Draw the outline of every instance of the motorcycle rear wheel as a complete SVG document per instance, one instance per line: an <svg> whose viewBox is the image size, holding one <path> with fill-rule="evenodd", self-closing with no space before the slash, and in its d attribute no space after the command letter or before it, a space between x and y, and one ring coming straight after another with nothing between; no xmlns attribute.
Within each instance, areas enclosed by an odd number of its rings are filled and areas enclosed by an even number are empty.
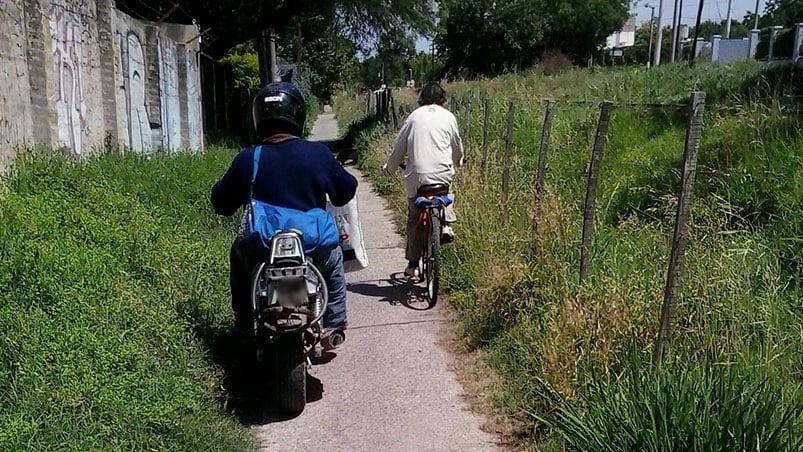
<svg viewBox="0 0 803 452"><path fill-rule="evenodd" d="M292 414L299 414L304 410L306 402L306 382L307 370L303 334L280 335L276 343L276 364L279 406L282 411Z"/></svg>

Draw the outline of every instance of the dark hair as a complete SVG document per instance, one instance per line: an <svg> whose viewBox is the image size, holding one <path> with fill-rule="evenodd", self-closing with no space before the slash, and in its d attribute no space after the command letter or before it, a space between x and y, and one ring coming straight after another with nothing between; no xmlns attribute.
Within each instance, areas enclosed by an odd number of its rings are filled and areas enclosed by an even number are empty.
<svg viewBox="0 0 803 452"><path fill-rule="evenodd" d="M433 104L442 105L446 102L446 94L443 88L436 82L429 82L421 89L418 102L420 106L431 105Z"/></svg>

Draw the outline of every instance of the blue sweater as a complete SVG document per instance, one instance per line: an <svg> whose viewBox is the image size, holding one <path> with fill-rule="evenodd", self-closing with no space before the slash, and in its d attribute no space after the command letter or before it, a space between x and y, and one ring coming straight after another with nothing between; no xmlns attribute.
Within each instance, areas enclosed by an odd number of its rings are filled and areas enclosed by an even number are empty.
<svg viewBox="0 0 803 452"><path fill-rule="evenodd" d="M274 144L263 144L258 171L254 185L254 198L272 205L304 211L315 208L326 209L326 194L334 206L342 206L348 203L355 195L358 183L354 177L343 168L325 145L297 138ZM253 168L254 146L241 150L235 157L230 167L220 180L212 187L211 202L216 214L231 216L248 201Z"/></svg>

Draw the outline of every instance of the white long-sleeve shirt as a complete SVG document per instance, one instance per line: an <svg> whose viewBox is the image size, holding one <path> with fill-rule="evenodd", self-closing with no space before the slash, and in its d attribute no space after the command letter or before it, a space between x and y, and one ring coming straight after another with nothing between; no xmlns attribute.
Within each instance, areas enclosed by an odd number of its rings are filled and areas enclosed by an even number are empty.
<svg viewBox="0 0 803 452"><path fill-rule="evenodd" d="M463 153L463 146L455 116L446 109L438 105L426 105L418 108L410 114L399 132L387 161L387 168L392 171L402 163L406 154L407 161L404 173L404 184L407 197L415 197L419 186L431 184L450 184L455 172L455 164L462 165Z"/></svg>

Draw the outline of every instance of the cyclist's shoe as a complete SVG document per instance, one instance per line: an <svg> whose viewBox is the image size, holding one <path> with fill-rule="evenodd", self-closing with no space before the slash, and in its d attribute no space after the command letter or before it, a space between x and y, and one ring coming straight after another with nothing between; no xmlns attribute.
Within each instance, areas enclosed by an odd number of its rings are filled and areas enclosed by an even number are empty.
<svg viewBox="0 0 803 452"><path fill-rule="evenodd" d="M420 279L419 266L417 262L414 262L416 263L410 262L404 272L405 277L409 279Z"/></svg>
<svg viewBox="0 0 803 452"><path fill-rule="evenodd" d="M442 229L441 240L441 244L446 244L450 243L454 241L455 237L454 231L450 225L444 225Z"/></svg>

